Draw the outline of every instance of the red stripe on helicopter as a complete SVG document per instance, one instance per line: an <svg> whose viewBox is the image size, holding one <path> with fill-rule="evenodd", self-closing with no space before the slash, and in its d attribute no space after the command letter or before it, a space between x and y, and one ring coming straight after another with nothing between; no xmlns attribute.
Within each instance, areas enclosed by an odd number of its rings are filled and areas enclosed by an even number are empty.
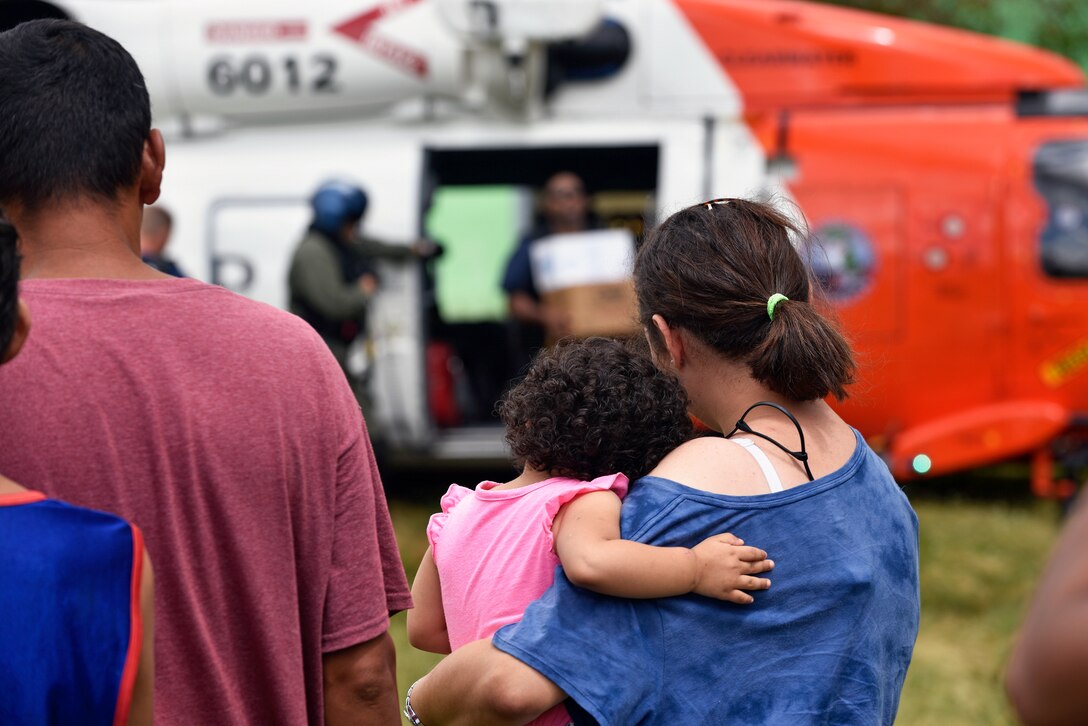
<svg viewBox="0 0 1088 726"><path fill-rule="evenodd" d="M334 32L341 34L375 56L405 71L422 78L426 76L428 71L427 58L414 50L391 40L381 37L374 32L375 25L385 17L417 4L422 0L390 0L333 27Z"/></svg>

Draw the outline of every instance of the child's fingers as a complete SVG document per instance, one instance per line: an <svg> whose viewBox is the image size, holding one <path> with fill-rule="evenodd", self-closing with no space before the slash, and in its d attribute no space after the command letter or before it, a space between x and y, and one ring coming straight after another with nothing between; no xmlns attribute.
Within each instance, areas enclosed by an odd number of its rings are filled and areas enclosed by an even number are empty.
<svg viewBox="0 0 1088 726"><path fill-rule="evenodd" d="M742 605L750 604L755 601L752 596L740 590L733 590L726 593L719 598L720 599Z"/></svg>
<svg viewBox="0 0 1088 726"><path fill-rule="evenodd" d="M742 564L744 574L757 574L770 571L774 568L775 564L773 560L766 559L754 562L746 562Z"/></svg>
<svg viewBox="0 0 1088 726"><path fill-rule="evenodd" d="M714 537L719 541L728 544L737 546L744 545L744 541L740 538L730 533L723 533Z"/></svg>
<svg viewBox="0 0 1088 726"><path fill-rule="evenodd" d="M738 547L737 552L738 559L747 562L752 562L764 560L767 558L767 553L763 550L755 547L747 546Z"/></svg>
<svg viewBox="0 0 1088 726"><path fill-rule="evenodd" d="M735 589L728 590L717 596L720 599L738 604L751 604L755 599L745 591L758 591L770 589L771 581L765 578L759 578L747 576L739 576L735 583Z"/></svg>
<svg viewBox="0 0 1088 726"><path fill-rule="evenodd" d="M737 589L746 590L766 590L770 588L771 584L770 579L747 576L741 576L737 578L736 585Z"/></svg>

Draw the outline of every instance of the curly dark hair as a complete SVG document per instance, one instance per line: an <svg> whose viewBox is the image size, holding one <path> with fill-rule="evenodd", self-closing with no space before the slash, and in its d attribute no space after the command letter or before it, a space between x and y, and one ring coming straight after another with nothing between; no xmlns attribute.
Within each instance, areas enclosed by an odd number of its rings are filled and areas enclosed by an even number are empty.
<svg viewBox="0 0 1088 726"><path fill-rule="evenodd" d="M632 479L645 475L670 451L693 436L693 427L687 412L688 398L676 378L659 370L650 359L631 350L621 342L604 338L592 338L581 341L564 341L537 354L524 379L506 393L499 405L499 414L506 427L506 439L519 464L556 475L586 480L620 471Z"/></svg>

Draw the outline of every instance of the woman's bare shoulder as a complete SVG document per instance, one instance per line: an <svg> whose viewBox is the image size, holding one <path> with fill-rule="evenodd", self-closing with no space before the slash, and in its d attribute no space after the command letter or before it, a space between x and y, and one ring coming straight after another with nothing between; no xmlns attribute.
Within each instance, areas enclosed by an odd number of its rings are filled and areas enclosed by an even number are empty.
<svg viewBox="0 0 1088 726"><path fill-rule="evenodd" d="M722 494L745 495L767 493L765 478L752 456L737 444L721 437L709 436L691 440L674 449L651 471L650 475L672 480L689 487Z"/></svg>

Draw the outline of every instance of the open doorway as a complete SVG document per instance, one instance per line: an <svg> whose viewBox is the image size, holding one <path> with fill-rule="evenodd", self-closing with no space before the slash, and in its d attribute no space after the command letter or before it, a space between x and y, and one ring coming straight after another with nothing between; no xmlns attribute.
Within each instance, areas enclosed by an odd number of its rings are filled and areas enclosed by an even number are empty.
<svg viewBox="0 0 1088 726"><path fill-rule="evenodd" d="M426 155L426 208L423 220L424 234L440 243L444 253L429 266L430 301L428 319L428 401L433 424L450 432L457 429L498 426L495 405L510 383L517 379L540 341L529 341L511 317L503 281L509 261L520 243L542 222L541 191L549 178L560 171L572 172L583 181L593 226L602 228L619 227L630 229L637 240L653 221L659 166L659 148L655 145L630 146L457 149L428 149Z"/></svg>

